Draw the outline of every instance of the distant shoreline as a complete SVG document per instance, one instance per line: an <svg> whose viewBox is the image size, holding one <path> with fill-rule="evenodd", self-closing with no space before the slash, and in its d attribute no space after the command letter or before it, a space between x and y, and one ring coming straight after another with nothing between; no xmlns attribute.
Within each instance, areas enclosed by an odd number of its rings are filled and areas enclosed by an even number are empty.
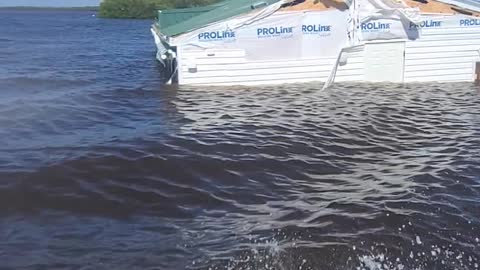
<svg viewBox="0 0 480 270"><path fill-rule="evenodd" d="M99 7L37 7L23 6L19 6L17 7L0 7L0 10L8 10L29 11L95 11L95 12L99 11Z"/></svg>

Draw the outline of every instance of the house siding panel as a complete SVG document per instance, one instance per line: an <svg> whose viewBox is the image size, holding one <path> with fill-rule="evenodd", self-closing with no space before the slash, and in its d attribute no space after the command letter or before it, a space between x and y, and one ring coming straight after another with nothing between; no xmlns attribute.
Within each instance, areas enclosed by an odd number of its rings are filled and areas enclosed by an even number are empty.
<svg viewBox="0 0 480 270"><path fill-rule="evenodd" d="M435 29L423 29L420 39L406 42L405 61L405 82L417 82L440 81L445 82L468 81L473 81L474 62L480 60L480 27L469 28L449 27L443 27Z"/></svg>

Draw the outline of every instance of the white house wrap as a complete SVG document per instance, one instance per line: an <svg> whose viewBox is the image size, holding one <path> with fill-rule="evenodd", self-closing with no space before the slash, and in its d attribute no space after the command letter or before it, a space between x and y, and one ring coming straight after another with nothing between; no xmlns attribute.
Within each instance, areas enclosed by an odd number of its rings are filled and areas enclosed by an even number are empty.
<svg viewBox="0 0 480 270"><path fill-rule="evenodd" d="M185 50L203 50L207 49L238 50L244 51L246 60L252 61L267 60L280 60L325 57L335 57L339 51L347 42L347 12L334 10L319 12L281 12L273 14L260 20L250 21L248 17L238 20L227 21L206 27L192 34L188 34L188 38L179 37Z"/></svg>

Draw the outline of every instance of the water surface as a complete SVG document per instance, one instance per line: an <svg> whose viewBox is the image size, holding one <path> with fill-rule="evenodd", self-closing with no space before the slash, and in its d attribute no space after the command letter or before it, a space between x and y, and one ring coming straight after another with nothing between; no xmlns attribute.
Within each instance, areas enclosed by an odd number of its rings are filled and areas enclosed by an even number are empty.
<svg viewBox="0 0 480 270"><path fill-rule="evenodd" d="M41 12L0 10L0 225L0 269L315 269L478 269L480 259L480 88L470 83L393 85L339 84L324 92L319 83L256 87L171 87L163 85L162 69L155 61L155 50L149 31L150 21L106 20L95 17L89 12Z"/></svg>

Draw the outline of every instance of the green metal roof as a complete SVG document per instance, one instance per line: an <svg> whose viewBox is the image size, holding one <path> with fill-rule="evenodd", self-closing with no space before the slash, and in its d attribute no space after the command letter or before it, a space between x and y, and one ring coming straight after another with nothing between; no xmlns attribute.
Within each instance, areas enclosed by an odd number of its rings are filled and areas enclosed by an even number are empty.
<svg viewBox="0 0 480 270"><path fill-rule="evenodd" d="M204 7L180 9L176 9L159 11L158 18L158 25L162 33L167 36L174 36L197 29L209 24L219 21L248 12L256 8L266 7L281 0L225 0L218 3Z"/></svg>

